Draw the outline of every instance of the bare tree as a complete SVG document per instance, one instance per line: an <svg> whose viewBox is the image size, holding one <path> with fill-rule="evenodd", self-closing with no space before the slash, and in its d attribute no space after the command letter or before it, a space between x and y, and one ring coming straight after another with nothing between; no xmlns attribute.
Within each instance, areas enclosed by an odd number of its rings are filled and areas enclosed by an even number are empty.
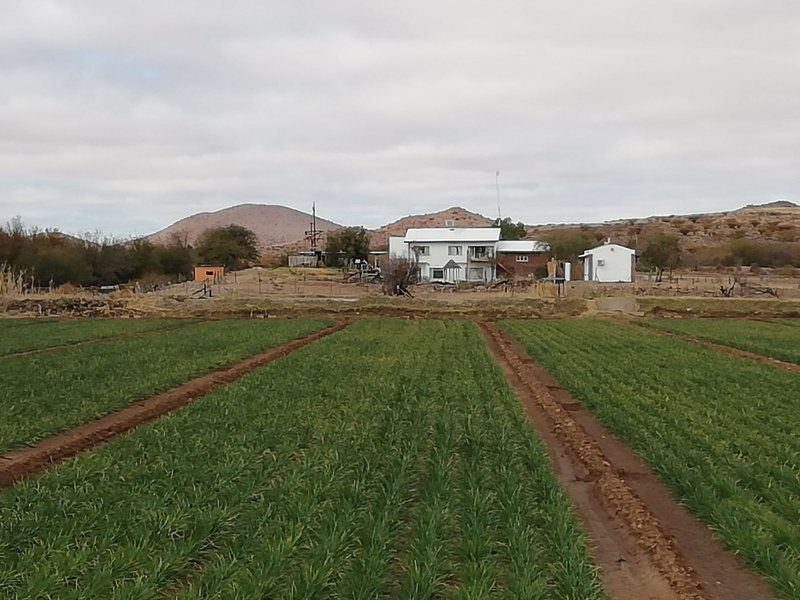
<svg viewBox="0 0 800 600"><path fill-rule="evenodd" d="M408 289L419 281L419 271L417 262L415 261L402 258L391 258L387 267L383 274L383 282L382 289L384 294L389 295L405 295L413 297Z"/></svg>

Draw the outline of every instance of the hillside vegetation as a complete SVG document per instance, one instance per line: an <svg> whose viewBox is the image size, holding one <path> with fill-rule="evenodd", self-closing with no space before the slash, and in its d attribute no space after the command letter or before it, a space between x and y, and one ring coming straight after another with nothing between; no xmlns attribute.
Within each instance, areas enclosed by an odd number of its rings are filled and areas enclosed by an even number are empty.
<svg viewBox="0 0 800 600"><path fill-rule="evenodd" d="M711 266L756 265L764 267L800 266L800 206L786 201L756 206L750 206L731 212L711 214L656 216L647 218L613 221L597 224L548 225L528 227L527 238L555 240L582 238L587 243L593 240L598 244L609 237L616 242L641 250L647 239L657 234L664 234L677 237L683 254L682 263L687 267Z"/></svg>

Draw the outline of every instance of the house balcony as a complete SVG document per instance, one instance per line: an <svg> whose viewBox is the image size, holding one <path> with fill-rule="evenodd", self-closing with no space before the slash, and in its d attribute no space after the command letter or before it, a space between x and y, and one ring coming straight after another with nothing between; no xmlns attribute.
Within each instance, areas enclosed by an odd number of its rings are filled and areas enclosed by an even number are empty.
<svg viewBox="0 0 800 600"><path fill-rule="evenodd" d="M467 256L470 262L490 262L494 260L495 256L493 251L489 250L483 252L479 251L478 252L470 251Z"/></svg>

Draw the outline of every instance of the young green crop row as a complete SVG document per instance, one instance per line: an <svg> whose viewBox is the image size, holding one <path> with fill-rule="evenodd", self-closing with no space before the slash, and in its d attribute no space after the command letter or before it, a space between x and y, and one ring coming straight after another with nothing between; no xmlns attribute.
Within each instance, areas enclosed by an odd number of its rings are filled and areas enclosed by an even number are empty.
<svg viewBox="0 0 800 600"><path fill-rule="evenodd" d="M206 598L550 598L584 600L603 597L570 504L549 469L548 457L498 368L489 357L475 325L462 322L380 320L360 322L297 351L165 417L0 494L0 597Z"/></svg>
<svg viewBox="0 0 800 600"><path fill-rule="evenodd" d="M715 531L722 541L773 582L776 590L786 598L800 598L800 378L796 374L625 325L578 320L569 321L506 322L502 325L586 407L649 463L660 475L678 499Z"/></svg>
<svg viewBox="0 0 800 600"><path fill-rule="evenodd" d="M0 405L3 415L0 421L0 452L20 447L175 386L203 373L243 359L260 351L322 328L330 322L320 320L264 321L235 320L192 324L175 330L100 344L74 347L50 353L6 358L0 361ZM51 324L36 327L47 330Z"/></svg>
<svg viewBox="0 0 800 600"><path fill-rule="evenodd" d="M783 319L770 319L769 322L778 323L782 324L796 327L800 327L800 318L787 318Z"/></svg>
<svg viewBox="0 0 800 600"><path fill-rule="evenodd" d="M780 322L769 322L746 320L722 319L671 319L646 322L646 323L663 330L706 340L790 362L800 364L800 328Z"/></svg>
<svg viewBox="0 0 800 600"><path fill-rule="evenodd" d="M0 320L0 356L70 344L91 340L156 330L175 325L186 321L162 319L88 319L64 321L26 319L22 320Z"/></svg>

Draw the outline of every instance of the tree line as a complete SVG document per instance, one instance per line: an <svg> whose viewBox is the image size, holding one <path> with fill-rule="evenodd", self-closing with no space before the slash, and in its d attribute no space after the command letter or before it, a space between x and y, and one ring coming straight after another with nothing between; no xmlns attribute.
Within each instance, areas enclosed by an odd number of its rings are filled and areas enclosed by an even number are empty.
<svg viewBox="0 0 800 600"><path fill-rule="evenodd" d="M769 268L800 267L800 243L784 242L770 242L752 239L735 239L723 244L702 249L685 249L680 235L656 231L635 239L618 241L636 250L638 268L645 270L653 270L660 281L663 271L680 267L690 268L707 267L764 267ZM576 262L581 253L602 243L603 236L588 229L552 230L541 235L541 239L550 244L552 255L558 259Z"/></svg>
<svg viewBox="0 0 800 600"><path fill-rule="evenodd" d="M155 244L146 239L120 240L93 234L71 236L54 229L27 228L18 217L0 228L0 265L22 274L27 284L33 287L59 286L66 283L89 287L123 284L134 281L149 283L181 282L191 278L194 265L200 263L225 265L228 269L243 268L259 257L256 235L248 229L235 225L204 231L193 247L177 234L163 244Z"/></svg>
<svg viewBox="0 0 800 600"><path fill-rule="evenodd" d="M259 258L258 240L254 231L238 225L208 229L191 245L178 234L162 244L154 244L146 239L120 240L94 234L75 237L50 229L27 228L18 217L0 228L0 265L25 275L25 282L34 287L58 286L65 283L88 287L142 281L146 283L180 282L191 279L194 264L224 265L228 269L239 269L250 265ZM636 249L639 267L654 270L659 278L664 270L680 267L721 266L800 267L800 243L769 243L737 238L725 246L693 254L683 249L679 235L655 232L627 244ZM369 233L363 228L351 227L328 233L325 247L326 265L337 266L355 259L366 259L370 249ZM579 254L600 243L600 238L588 228L549 231L542 234L540 239L550 244L552 256L561 260L576 261ZM506 219L494 221L494 226L502 228L501 239L524 239L526 232L524 224Z"/></svg>

